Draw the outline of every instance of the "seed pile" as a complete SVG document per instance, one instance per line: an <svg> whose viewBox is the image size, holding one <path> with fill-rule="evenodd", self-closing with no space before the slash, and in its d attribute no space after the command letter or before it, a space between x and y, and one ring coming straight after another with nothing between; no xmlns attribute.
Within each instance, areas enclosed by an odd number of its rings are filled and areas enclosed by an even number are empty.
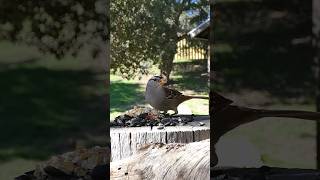
<svg viewBox="0 0 320 180"><path fill-rule="evenodd" d="M128 111L124 114L117 117L115 119L112 123L111 121L111 126L129 127L154 126L158 126L158 130L165 126L168 126L185 125L189 122L193 121L193 115L187 117L185 116L171 116L168 114L163 114L151 108L147 107L134 107L134 108Z"/></svg>

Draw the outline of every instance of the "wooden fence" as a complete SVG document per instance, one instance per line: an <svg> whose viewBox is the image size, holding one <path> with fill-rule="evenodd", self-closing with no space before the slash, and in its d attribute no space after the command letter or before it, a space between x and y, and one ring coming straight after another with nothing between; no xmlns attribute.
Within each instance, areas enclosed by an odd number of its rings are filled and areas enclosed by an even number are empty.
<svg viewBox="0 0 320 180"><path fill-rule="evenodd" d="M207 59L207 50L203 48L197 47L190 47L187 42L186 39L184 39L178 42L177 54L176 52L175 56L174 60L182 60L199 59Z"/></svg>

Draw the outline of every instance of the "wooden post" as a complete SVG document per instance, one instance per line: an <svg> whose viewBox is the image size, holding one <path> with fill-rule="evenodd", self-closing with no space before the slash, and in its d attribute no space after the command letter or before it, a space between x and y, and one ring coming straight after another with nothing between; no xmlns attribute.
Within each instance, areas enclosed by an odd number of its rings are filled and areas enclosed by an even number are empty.
<svg viewBox="0 0 320 180"><path fill-rule="evenodd" d="M195 142L210 138L210 131L209 127L199 126L169 126L159 130L155 126L152 131L149 127L141 127L119 128L111 128L110 132L111 142L111 161L114 161L123 159L133 155L140 149L147 145L154 143L161 143L165 144L170 143L188 143Z"/></svg>
<svg viewBox="0 0 320 180"><path fill-rule="evenodd" d="M187 44L188 52L188 58L190 61L191 57L191 52L189 44L189 42L187 42L188 46Z"/></svg>
<svg viewBox="0 0 320 180"><path fill-rule="evenodd" d="M313 10L312 14L313 28L312 26L313 38L314 56L314 60L316 65L315 70L316 70L315 75L317 83L316 94L316 108L319 113L320 109L320 61L319 63L320 57L320 44L319 40L320 30L320 1L318 0L313 0L312 2L312 6ZM317 169L319 169L320 167L320 124L318 121L317 123Z"/></svg>
<svg viewBox="0 0 320 180"><path fill-rule="evenodd" d="M200 59L199 54L199 50L197 46L195 50L196 56L195 58L198 60Z"/></svg>
<svg viewBox="0 0 320 180"><path fill-rule="evenodd" d="M184 39L183 46L183 57L184 61L186 58L186 52L185 45L185 41Z"/></svg>

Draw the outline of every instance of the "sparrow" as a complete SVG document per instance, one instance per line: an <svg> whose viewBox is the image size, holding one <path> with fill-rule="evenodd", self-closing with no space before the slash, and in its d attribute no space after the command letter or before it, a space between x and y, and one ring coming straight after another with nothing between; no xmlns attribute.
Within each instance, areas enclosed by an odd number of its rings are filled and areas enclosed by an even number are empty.
<svg viewBox="0 0 320 180"><path fill-rule="evenodd" d="M182 93L178 91L165 86L166 82L167 84L167 79L165 75L161 75L159 76L154 76L148 80L148 82L146 86L145 96L146 102L150 104L153 108L157 109L157 110L166 112L170 110L174 110L174 114L178 113L177 109L178 105L185 101L195 98L202 99L209 99L208 97L183 95Z"/></svg>

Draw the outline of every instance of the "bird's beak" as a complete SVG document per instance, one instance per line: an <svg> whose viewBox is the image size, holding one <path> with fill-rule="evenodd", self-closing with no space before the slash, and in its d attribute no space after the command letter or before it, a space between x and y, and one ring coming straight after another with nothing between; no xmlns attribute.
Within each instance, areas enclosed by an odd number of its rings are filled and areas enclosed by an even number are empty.
<svg viewBox="0 0 320 180"><path fill-rule="evenodd" d="M167 83L166 82L164 79L160 79L159 84L162 86Z"/></svg>
<svg viewBox="0 0 320 180"><path fill-rule="evenodd" d="M160 76L162 77L159 82L161 86L165 85L167 82L167 76L166 75L162 73Z"/></svg>

